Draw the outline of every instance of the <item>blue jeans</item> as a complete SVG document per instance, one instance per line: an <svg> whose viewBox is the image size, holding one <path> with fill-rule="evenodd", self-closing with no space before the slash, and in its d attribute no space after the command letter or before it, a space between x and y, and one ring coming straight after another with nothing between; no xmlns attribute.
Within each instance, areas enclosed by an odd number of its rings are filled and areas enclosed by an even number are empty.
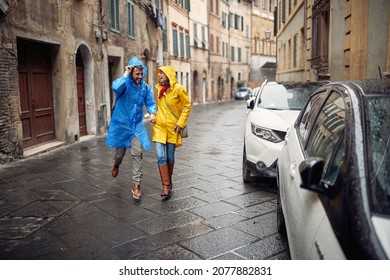
<svg viewBox="0 0 390 280"><path fill-rule="evenodd" d="M155 142L156 152L158 166L161 166L167 164L167 162L169 162L174 163L175 159L175 152L176 144L169 143L163 144L164 143Z"/></svg>

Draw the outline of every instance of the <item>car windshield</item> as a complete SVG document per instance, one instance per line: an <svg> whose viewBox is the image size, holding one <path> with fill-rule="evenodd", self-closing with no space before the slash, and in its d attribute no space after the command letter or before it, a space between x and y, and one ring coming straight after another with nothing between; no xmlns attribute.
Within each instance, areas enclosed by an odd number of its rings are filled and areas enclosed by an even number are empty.
<svg viewBox="0 0 390 280"><path fill-rule="evenodd" d="M390 133L390 127L388 124L390 117L390 100L389 95L377 96L366 98L366 126L367 152L370 163L370 168L369 177L371 205L374 212L382 214L390 215Z"/></svg>
<svg viewBox="0 0 390 280"><path fill-rule="evenodd" d="M281 110L301 110L306 103L309 98L311 94L317 87L313 86L305 85L301 84L293 86L294 85L269 84L264 86L257 104L258 107L266 109Z"/></svg>

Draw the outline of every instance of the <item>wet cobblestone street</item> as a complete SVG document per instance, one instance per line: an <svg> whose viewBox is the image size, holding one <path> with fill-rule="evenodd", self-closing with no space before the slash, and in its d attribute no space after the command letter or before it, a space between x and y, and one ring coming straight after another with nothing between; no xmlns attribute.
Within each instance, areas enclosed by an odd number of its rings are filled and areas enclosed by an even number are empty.
<svg viewBox="0 0 390 280"><path fill-rule="evenodd" d="M144 153L144 174L142 186L143 197L139 203L131 197L131 155L127 153L117 178L110 176L114 149L104 146L105 136L95 137L26 159L13 162L0 168L0 259L59 259L88 260L135 259L145 259L149 260L168 259L188 260L219 259L239 260L244 259L290 259L287 242L276 230L276 187L274 181L243 184L241 175L244 123L246 110L245 101L228 101L214 104L194 105L189 120L189 137L183 140L184 145L176 150L176 159L173 177L173 197L167 201L162 201L160 195L161 189L154 148Z"/></svg>

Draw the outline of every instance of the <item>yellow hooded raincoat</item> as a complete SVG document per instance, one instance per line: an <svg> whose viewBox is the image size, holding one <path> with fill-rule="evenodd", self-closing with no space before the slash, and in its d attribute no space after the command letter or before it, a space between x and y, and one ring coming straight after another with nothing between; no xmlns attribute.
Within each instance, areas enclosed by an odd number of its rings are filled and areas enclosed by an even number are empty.
<svg viewBox="0 0 390 280"><path fill-rule="evenodd" d="M179 148L182 144L182 138L180 134L175 132L174 128L176 124L182 128L185 127L191 110L191 103L188 94L183 86L177 82L176 76L176 72L173 66L164 66L157 68L160 70L169 78L170 87L165 91L163 95L158 101L158 110L156 116L157 120L153 127L153 135L152 142L159 142L165 144L168 142L174 144ZM162 87L159 83L155 85L159 94ZM170 108L179 119L177 120L170 111L167 106L168 104Z"/></svg>

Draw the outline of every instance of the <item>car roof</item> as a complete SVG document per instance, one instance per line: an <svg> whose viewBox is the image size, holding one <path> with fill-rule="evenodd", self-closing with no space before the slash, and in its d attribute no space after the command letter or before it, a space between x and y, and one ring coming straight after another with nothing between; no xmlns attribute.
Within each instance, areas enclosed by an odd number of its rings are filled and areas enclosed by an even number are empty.
<svg viewBox="0 0 390 280"><path fill-rule="evenodd" d="M330 83L330 81L315 81L317 82L309 81L278 81L280 82L272 81L268 81L263 85L282 85L290 87L303 87L307 86L314 85L320 86L325 85ZM257 87L252 90L257 90L261 89L261 86Z"/></svg>
<svg viewBox="0 0 390 280"><path fill-rule="evenodd" d="M354 89L355 92L359 92L362 94L367 96L372 95L379 95L383 94L388 95L390 94L390 79L368 79L364 80L359 80L343 81L333 82L328 85L337 86L341 86L348 87Z"/></svg>

